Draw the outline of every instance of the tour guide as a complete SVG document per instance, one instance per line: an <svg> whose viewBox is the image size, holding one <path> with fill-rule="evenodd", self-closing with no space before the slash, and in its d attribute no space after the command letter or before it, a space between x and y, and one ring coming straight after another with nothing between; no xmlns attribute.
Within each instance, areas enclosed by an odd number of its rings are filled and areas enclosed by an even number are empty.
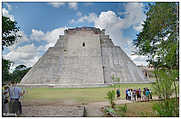
<svg viewBox="0 0 181 119"><path fill-rule="evenodd" d="M16 81L15 83L13 80L12 85L9 89L9 93L10 99L9 109L10 113L21 114L22 114L22 108L21 103L19 99L21 98L19 97L24 95L24 90L23 92L21 88L16 86Z"/></svg>

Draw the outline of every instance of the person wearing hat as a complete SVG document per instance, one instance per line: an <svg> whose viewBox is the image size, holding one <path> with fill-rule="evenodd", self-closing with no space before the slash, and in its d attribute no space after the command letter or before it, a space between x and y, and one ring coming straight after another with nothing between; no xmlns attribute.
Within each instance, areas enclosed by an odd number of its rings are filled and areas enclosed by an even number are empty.
<svg viewBox="0 0 181 119"><path fill-rule="evenodd" d="M10 113L21 114L22 114L22 108L21 103L19 99L20 99L20 97L24 95L24 91L22 91L22 89L16 85L16 81L15 83L13 80L12 85L9 89L10 102L9 107Z"/></svg>

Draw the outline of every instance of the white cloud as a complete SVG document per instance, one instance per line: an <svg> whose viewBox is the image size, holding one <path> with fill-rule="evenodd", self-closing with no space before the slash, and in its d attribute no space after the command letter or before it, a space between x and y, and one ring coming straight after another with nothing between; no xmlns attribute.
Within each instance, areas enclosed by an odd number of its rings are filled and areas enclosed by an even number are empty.
<svg viewBox="0 0 181 119"><path fill-rule="evenodd" d="M86 15L81 17L76 21L79 22L85 22L86 21L91 22L95 22L97 18L97 15L94 13L90 13L87 17ZM74 23L76 22L75 20Z"/></svg>
<svg viewBox="0 0 181 119"><path fill-rule="evenodd" d="M51 3L47 3L50 4L52 7L59 8L65 5L67 3L59 2L49 2ZM75 2L69 2L68 4L69 8L76 10L78 9L78 4Z"/></svg>
<svg viewBox="0 0 181 119"><path fill-rule="evenodd" d="M43 40L47 41L47 46L46 44L45 49L48 49L49 47L53 47L57 41L59 37L59 35L63 35L64 34L64 30L67 28L58 28L50 32L47 32L43 38Z"/></svg>
<svg viewBox="0 0 181 119"><path fill-rule="evenodd" d="M60 2L50 2L52 3L47 3L56 8L58 8L64 5L66 3Z"/></svg>
<svg viewBox="0 0 181 119"><path fill-rule="evenodd" d="M18 49L10 50L12 51L5 55L6 60L7 59L9 59L17 64L25 64L27 66L32 66L29 64L33 63L31 61L35 60L36 57L39 57L39 55L35 46L33 45L35 44L30 44L20 47L16 48Z"/></svg>
<svg viewBox="0 0 181 119"><path fill-rule="evenodd" d="M122 21L123 20L119 18L115 13L111 11L106 11L108 12L101 12L101 13L98 18L95 22L95 26L99 28L104 29L106 30L106 34L110 35L110 37L113 41L113 42L115 45L123 47L123 44L124 46L126 41L127 40L123 39L122 34L122 30L121 32L123 25L124 24L120 24Z"/></svg>
<svg viewBox="0 0 181 119"><path fill-rule="evenodd" d="M69 8L71 8L75 10L79 9L78 8L77 3L72 2L67 4L69 5Z"/></svg>
<svg viewBox="0 0 181 119"><path fill-rule="evenodd" d="M7 48L11 51L9 53L5 54L3 54L3 57L9 59L15 63L15 65L14 67L18 65L23 64L29 67L35 64L41 56L43 52L45 52L49 47L53 47L58 39L59 37L59 35L63 35L66 28L64 28L60 27L60 28L55 29L49 32L47 32L45 33L40 30L32 29L32 32L30 36L28 37L21 31L18 33L22 36L18 41L18 42L13 45ZM44 45L35 46L35 42L34 41L42 43L42 42L46 42L45 43Z"/></svg>
<svg viewBox="0 0 181 119"><path fill-rule="evenodd" d="M12 10L12 6L10 4L6 3L4 4L7 6L8 10Z"/></svg>
<svg viewBox="0 0 181 119"><path fill-rule="evenodd" d="M118 15L123 16L129 14L126 12L119 12Z"/></svg>
<svg viewBox="0 0 181 119"><path fill-rule="evenodd" d="M132 27L136 30L141 30L141 26L139 26L143 23L143 19L144 21L146 17L144 13L143 3L129 3L125 5L125 9L127 14L125 17L124 22L125 20L124 24L125 28L127 28L131 26L134 26Z"/></svg>
<svg viewBox="0 0 181 119"><path fill-rule="evenodd" d="M147 57L145 56L131 55L129 56L133 62L137 65L141 65L145 66L149 64L146 62Z"/></svg>
<svg viewBox="0 0 181 119"><path fill-rule="evenodd" d="M2 15L7 17L11 19L9 20L15 21L14 16L9 14L9 11L4 8L2 8Z"/></svg>
<svg viewBox="0 0 181 119"><path fill-rule="evenodd" d="M32 29L32 33L30 37L31 40L41 41L44 35L45 35L42 31L34 29Z"/></svg>

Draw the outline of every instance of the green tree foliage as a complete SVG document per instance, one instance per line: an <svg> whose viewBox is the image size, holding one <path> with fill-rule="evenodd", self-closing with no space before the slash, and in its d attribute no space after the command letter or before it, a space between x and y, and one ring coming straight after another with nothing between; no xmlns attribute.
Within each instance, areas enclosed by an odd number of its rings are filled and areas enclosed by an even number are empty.
<svg viewBox="0 0 181 119"><path fill-rule="evenodd" d="M143 25L143 31L138 34L137 35L137 39L133 41L135 45L138 49L138 54L148 56L148 62L152 65L156 67L163 66L167 68L178 68L178 16L178 12L177 7L178 9L178 4L173 2L174 3L159 3L151 4L148 6L148 10L146 14L147 18Z"/></svg>
<svg viewBox="0 0 181 119"><path fill-rule="evenodd" d="M168 100L161 101L157 103L154 104L152 108L154 112L156 112L157 115L163 117L180 116L179 115L179 106L174 106L179 104L178 103L178 102L175 101L175 99L166 99Z"/></svg>
<svg viewBox="0 0 181 119"><path fill-rule="evenodd" d="M28 68L24 65L20 65L16 67L12 74L13 80L19 83L26 74L31 68L32 67Z"/></svg>
<svg viewBox="0 0 181 119"><path fill-rule="evenodd" d="M107 92L107 99L108 99L110 104L112 108L114 108L115 102L114 103L115 99L115 95L116 95L114 90L110 90L112 91Z"/></svg>
<svg viewBox="0 0 181 119"><path fill-rule="evenodd" d="M31 68L32 67L27 68L25 65L21 65L17 66L13 72L11 74L10 69L10 68L13 64L14 63L9 60L3 59L2 60L3 69L2 67L2 73L3 77L2 75L3 83L11 82L9 81L15 81L19 83L21 80L25 75Z"/></svg>
<svg viewBox="0 0 181 119"><path fill-rule="evenodd" d="M163 99L168 99L172 96L175 91L175 89L176 87L176 94L174 95L177 95L178 91L178 86L174 87L176 86L174 85L176 77L177 79L178 72L175 70L171 70L161 69L159 70L155 70L156 74L158 74L158 79L160 80L156 80L156 82L153 86L153 87L155 94L159 96Z"/></svg>
<svg viewBox="0 0 181 119"><path fill-rule="evenodd" d="M178 116L178 109L179 105L177 97L178 92L176 83L176 79L178 79L178 69L179 71L178 64L178 41L179 37L178 28L178 3L177 3L171 2L173 3L159 3L149 4L147 7L146 17L146 21L144 21L143 28L143 30L138 34L137 35L137 39L133 41L138 50L136 54L148 56L148 60L147 61L150 65L154 66L155 72L156 81L153 87L155 89L155 93L163 99L163 101L154 105L153 110L160 116ZM171 101L170 100L171 96L173 96L173 92L175 94L175 98Z"/></svg>
<svg viewBox="0 0 181 119"><path fill-rule="evenodd" d="M14 21L10 20L10 18L3 16L2 17L2 49L4 49L4 47L7 47L14 44L18 37L22 37L16 33L20 30L19 29L17 26L17 23Z"/></svg>
<svg viewBox="0 0 181 119"><path fill-rule="evenodd" d="M11 60L2 59L2 75L3 83L9 82L11 79L11 73L9 72L11 65L12 67L13 62L9 61Z"/></svg>

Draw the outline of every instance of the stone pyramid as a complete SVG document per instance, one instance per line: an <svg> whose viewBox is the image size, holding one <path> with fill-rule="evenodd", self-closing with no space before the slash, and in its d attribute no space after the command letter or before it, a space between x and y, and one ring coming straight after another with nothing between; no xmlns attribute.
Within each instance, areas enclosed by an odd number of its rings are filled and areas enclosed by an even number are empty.
<svg viewBox="0 0 181 119"><path fill-rule="evenodd" d="M50 86L50 85L62 87L79 87L102 86L109 85L113 83L150 83L150 81L145 77L143 73L124 52L120 47L114 45L112 41L107 34L105 36L105 30L101 30L97 28L91 27L82 27L80 28L69 29L64 31L64 35L60 35L58 40L54 47L50 47L48 50L38 61L26 75L25 75L20 84L22 85L41 86L45 85ZM120 78L120 81L118 82L113 81L112 78L113 75Z"/></svg>

